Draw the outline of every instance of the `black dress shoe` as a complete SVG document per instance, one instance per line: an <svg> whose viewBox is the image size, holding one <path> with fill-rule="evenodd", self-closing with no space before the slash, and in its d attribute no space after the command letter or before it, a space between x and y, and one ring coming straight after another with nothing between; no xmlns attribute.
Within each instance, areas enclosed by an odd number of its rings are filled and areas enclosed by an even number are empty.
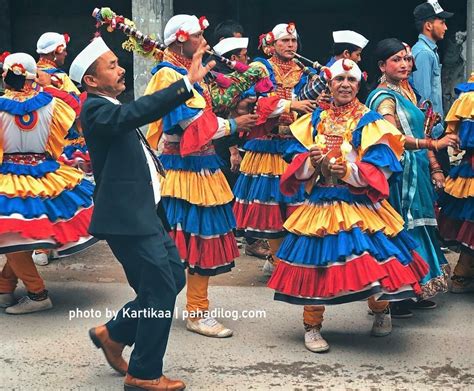
<svg viewBox="0 0 474 391"><path fill-rule="evenodd" d="M391 315L392 318L409 318L413 317L413 313L409 310L407 305L404 300L400 302L394 302L390 303L390 307Z"/></svg>
<svg viewBox="0 0 474 391"><path fill-rule="evenodd" d="M412 300L409 306L410 309L419 310L426 310L435 309L437 306L436 302L429 300L422 300L417 302L413 301Z"/></svg>

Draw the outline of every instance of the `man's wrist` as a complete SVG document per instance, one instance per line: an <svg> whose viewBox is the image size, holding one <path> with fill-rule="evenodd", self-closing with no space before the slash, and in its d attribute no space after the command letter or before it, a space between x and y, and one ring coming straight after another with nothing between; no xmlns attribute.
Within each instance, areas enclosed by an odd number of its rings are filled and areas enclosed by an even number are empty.
<svg viewBox="0 0 474 391"><path fill-rule="evenodd" d="M240 155L238 148L236 145L229 147L229 151L231 155Z"/></svg>
<svg viewBox="0 0 474 391"><path fill-rule="evenodd" d="M183 79L188 90L188 92L191 92L193 87L192 88L192 84L188 76L186 74L183 78Z"/></svg>

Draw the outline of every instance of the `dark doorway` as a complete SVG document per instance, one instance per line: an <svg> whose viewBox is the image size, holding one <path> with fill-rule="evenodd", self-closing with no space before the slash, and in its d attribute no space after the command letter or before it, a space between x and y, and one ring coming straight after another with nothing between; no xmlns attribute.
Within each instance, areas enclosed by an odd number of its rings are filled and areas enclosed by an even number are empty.
<svg viewBox="0 0 474 391"><path fill-rule="evenodd" d="M19 51L28 53L37 59L36 48L36 43L41 34L49 31L70 34L71 41L67 48L68 52L64 69L68 70L73 59L92 39L96 30L94 20L91 15L94 8L101 5L95 0L68 1L60 0L39 1L35 0L1 0L1 9L6 12L0 19L8 19L8 23L2 25L2 30L1 34L5 37L9 37L9 42L3 37L3 46L0 50ZM119 58L120 63L127 71L127 91L120 99L127 100L133 98L133 55L121 49L121 43L126 39L122 33L107 33L104 28L102 36L109 46ZM131 17L131 0L113 0L113 10L119 14Z"/></svg>

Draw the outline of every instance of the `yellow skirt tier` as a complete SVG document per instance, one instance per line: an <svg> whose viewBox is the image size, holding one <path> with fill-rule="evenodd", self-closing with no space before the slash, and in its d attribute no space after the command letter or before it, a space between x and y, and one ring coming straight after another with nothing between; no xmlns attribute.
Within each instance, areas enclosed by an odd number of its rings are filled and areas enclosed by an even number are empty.
<svg viewBox="0 0 474 391"><path fill-rule="evenodd" d="M161 195L164 197L170 197L184 200L192 204L202 206L213 206L227 204L233 200L233 194L222 171L218 170L213 173L207 170L203 170L200 172L169 170L166 174L166 178L162 178L161 183Z"/></svg>
<svg viewBox="0 0 474 391"><path fill-rule="evenodd" d="M61 164L60 168L54 172L49 173L40 178L36 178L32 176L9 174L0 175L0 194L10 197L19 197L23 198L30 197L46 197L51 198L59 195L66 189L72 189L80 183L83 178L83 173L77 169Z"/></svg>
<svg viewBox="0 0 474 391"><path fill-rule="evenodd" d="M448 178L446 181L445 192L450 195L457 198L463 198L474 197L474 178L467 178L459 177L455 179Z"/></svg>
<svg viewBox="0 0 474 391"><path fill-rule="evenodd" d="M267 153L255 152L246 152L241 164L240 168L241 172L250 175L268 175L281 176L284 172L288 165L283 159L280 155Z"/></svg>
<svg viewBox="0 0 474 391"><path fill-rule="evenodd" d="M381 231L386 235L390 237L396 236L403 228L404 221L387 201L383 201L375 205L351 204L340 201L321 205L317 205L306 203L295 210L287 220L284 225L286 230L297 235L312 236L322 237L329 234L336 234L342 231L348 231L355 227L357 227L364 231L372 233Z"/></svg>

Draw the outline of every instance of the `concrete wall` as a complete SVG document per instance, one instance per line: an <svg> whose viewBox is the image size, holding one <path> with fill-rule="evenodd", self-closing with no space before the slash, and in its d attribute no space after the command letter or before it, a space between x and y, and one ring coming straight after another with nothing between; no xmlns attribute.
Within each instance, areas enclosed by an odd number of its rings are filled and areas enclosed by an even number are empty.
<svg viewBox="0 0 474 391"><path fill-rule="evenodd" d="M142 32L149 35L153 34L162 41L164 27L166 23L173 14L173 0L132 0L132 15L138 29ZM134 88L135 98L142 96L147 84L151 78L150 71L154 64L152 60L141 57L140 55L134 54Z"/></svg>

